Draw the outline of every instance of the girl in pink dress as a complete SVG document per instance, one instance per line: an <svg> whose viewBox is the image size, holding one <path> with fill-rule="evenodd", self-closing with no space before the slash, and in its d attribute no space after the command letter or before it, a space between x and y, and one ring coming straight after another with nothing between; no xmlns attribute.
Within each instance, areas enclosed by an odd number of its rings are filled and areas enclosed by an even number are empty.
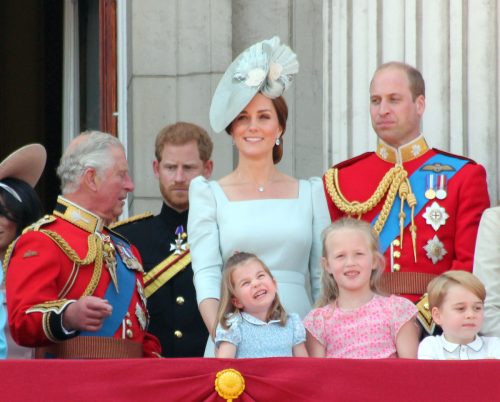
<svg viewBox="0 0 500 402"><path fill-rule="evenodd" d="M415 320L417 309L411 302L404 298L395 295L387 296L381 295L377 289L384 267L384 259L378 248L378 237L369 224L363 221L350 218L343 218L328 226L323 233L322 282L322 294L317 304L318 308L311 311L304 320L307 333L306 347L311 357L355 358L362 359L379 358L416 358L419 341L419 329Z"/></svg>

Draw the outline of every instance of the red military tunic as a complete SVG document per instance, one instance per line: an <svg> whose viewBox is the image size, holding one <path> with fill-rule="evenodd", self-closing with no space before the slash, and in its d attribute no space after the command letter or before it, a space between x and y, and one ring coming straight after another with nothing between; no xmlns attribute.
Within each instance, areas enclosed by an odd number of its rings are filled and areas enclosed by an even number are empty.
<svg viewBox="0 0 500 402"><path fill-rule="evenodd" d="M399 242L399 221L385 224L398 225L393 243L385 252L386 262L386 270L392 278L399 277L389 288L392 292L402 294L413 301L417 301L425 291L426 284L433 275L438 275L450 269L472 271L475 242L481 214L489 205L485 169L471 160L428 148L422 136L396 150L380 140L376 153L367 153L337 165L339 189L347 201L365 201L375 192L385 174L398 162L402 164L409 177L418 170L437 173L445 167L430 163L429 159L439 154L458 159L465 164L447 183L447 194L445 198L428 200L420 194L425 206L413 217L416 228L416 246L417 262L415 262L410 225L404 228L402 248ZM330 182L332 174L328 172L323 176L325 191L332 221L345 215L332 200L331 193L328 188L335 184ZM362 219L372 223L381 210L387 196L384 196L373 209L363 214ZM441 216L444 209L448 217L439 221L435 228L428 222L428 217L436 208L440 208ZM430 274L419 277L405 273L415 273ZM412 282L423 278L419 285ZM427 251L433 246L433 254ZM383 280L387 280L389 276L385 275Z"/></svg>
<svg viewBox="0 0 500 402"><path fill-rule="evenodd" d="M104 247L101 239L106 238L107 231L98 217L63 198L59 197L54 215L48 216L36 223L17 240L8 261L6 285L9 326L14 340L21 345L32 347L49 346L72 338L80 334L66 331L62 326L62 313L68 304L85 295L91 295L104 298L108 286L114 286L102 251ZM124 316L117 318L122 321L112 337L141 344L144 357L153 357L160 353L161 348L157 339L146 331L148 317L142 287L142 269L137 251L124 242L128 246L119 248L121 253L126 253L127 269L133 269L134 280L129 281L131 292L129 304L124 303ZM116 250L116 258L123 257Z"/></svg>

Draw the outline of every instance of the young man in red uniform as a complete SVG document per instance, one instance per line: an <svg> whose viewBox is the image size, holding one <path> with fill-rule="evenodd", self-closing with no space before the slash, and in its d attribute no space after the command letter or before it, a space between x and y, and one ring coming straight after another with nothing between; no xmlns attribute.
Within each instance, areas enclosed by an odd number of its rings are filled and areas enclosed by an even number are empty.
<svg viewBox="0 0 500 402"><path fill-rule="evenodd" d="M451 269L472 271L474 249L479 222L483 210L489 206L485 169L470 159L429 148L425 139L420 132L420 121L425 109L425 84L420 72L411 66L397 62L390 62L379 67L373 76L370 87L370 110L372 125L378 137L377 150L343 162L329 169L323 177L329 209L332 221L344 215L356 216L370 222L379 234L381 249L386 258L386 272L383 278L384 290L405 296L416 303L426 291L427 284L433 277ZM429 332L434 328L424 300L419 305L419 318Z"/></svg>
<svg viewBox="0 0 500 402"><path fill-rule="evenodd" d="M147 332L148 316L142 281L142 266L136 250L126 240L104 227L120 215L128 192L133 191L134 185L130 177L123 147L115 137L105 133L93 132L82 134L72 141L63 156L58 170L63 195L58 198L54 212L27 228L7 254L7 299L9 326L14 340L22 346L36 347L36 358L125 358L158 356L161 350L158 340Z"/></svg>

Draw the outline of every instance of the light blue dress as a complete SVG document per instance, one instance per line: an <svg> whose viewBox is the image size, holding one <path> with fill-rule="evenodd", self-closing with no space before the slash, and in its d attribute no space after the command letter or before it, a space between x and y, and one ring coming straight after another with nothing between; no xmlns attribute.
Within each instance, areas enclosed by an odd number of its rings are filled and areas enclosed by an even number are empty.
<svg viewBox="0 0 500 402"><path fill-rule="evenodd" d="M230 201L217 181L208 181L200 176L191 182L189 192L189 203L188 234L198 303L208 298L220 299L221 275L224 262L236 251L243 251L256 254L270 269L277 281L280 299L287 313L297 313L303 318L311 309L313 300L318 297L320 290L320 282L321 232L330 222L323 186L321 179L299 180L298 198L236 201Z"/></svg>
<svg viewBox="0 0 500 402"><path fill-rule="evenodd" d="M7 356L7 343L4 330L6 324L7 318L7 314L4 301L4 297L5 293L3 283L3 272L2 263L0 260L0 359L5 359Z"/></svg>
<svg viewBox="0 0 500 402"><path fill-rule="evenodd" d="M304 326L300 318L297 314L288 314L288 318L284 326L281 326L279 320L272 320L265 322L249 314L243 312L234 314L228 319L229 328L226 330L219 325L216 330L215 343L218 346L223 341L231 343L236 346L236 358L290 357L293 357L293 347L305 342L306 338L306 334Z"/></svg>

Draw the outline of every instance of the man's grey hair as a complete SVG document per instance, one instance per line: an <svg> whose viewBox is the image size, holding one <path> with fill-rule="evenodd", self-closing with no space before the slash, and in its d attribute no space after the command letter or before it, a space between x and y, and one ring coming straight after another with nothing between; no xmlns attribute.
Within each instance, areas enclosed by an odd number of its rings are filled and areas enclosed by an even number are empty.
<svg viewBox="0 0 500 402"><path fill-rule="evenodd" d="M109 134L97 131L85 131L75 138L65 151L61 158L60 163L57 169L57 174L61 181L61 190L63 195L74 192L80 187L80 180L87 168L94 168L99 176L114 164L114 160L110 154L112 148L117 147L123 148L123 146L117 138Z"/></svg>

